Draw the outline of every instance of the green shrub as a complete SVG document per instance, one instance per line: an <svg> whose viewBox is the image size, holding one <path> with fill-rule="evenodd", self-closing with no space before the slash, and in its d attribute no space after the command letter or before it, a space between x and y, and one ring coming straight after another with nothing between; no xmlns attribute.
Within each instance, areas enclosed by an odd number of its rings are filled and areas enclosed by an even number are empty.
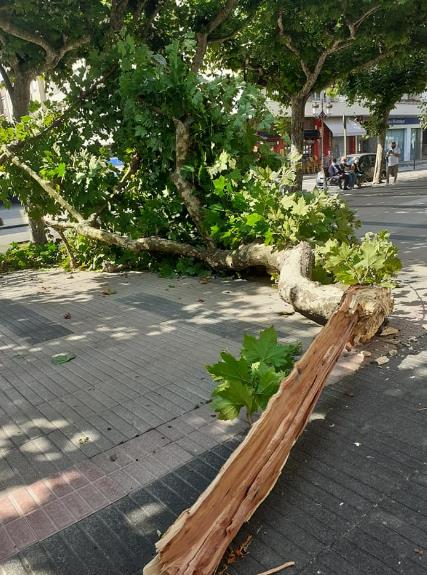
<svg viewBox="0 0 427 575"><path fill-rule="evenodd" d="M27 269L36 269L56 266L61 264L63 257L60 247L57 243L52 241L45 244L24 243L24 244L12 243L6 252L0 255L0 271L5 272Z"/></svg>
<svg viewBox="0 0 427 575"><path fill-rule="evenodd" d="M237 418L242 408L245 407L249 422L253 413L265 409L270 398L276 393L283 378L290 373L296 357L301 351L301 343L283 344L277 343L277 333L273 326L261 332L258 339L251 335L245 335L239 360L226 352L221 353L222 360L215 364L207 366L207 369L217 383L213 393L212 408L217 412L219 419L229 420Z"/></svg>
<svg viewBox="0 0 427 575"><path fill-rule="evenodd" d="M315 277L326 284L328 279L348 285L376 285L386 287L394 287L393 277L401 268L401 263L398 257L398 250L389 239L390 234L384 230L378 233L367 232L360 242L352 243L345 242L341 243L336 239L330 239L316 249L316 264Z"/></svg>

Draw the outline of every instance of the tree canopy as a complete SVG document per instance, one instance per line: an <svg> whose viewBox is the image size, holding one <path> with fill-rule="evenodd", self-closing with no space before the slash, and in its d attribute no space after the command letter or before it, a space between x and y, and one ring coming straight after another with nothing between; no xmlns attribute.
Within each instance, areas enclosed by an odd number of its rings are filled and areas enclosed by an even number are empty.
<svg viewBox="0 0 427 575"><path fill-rule="evenodd" d="M3 148L0 187L2 197L12 193L39 209L48 225L63 234L67 229L74 239L76 234L136 254L146 251L197 258L213 267L240 269L261 265L276 273L282 266L282 251L304 240L314 248L325 243L332 236L349 247L356 242L354 231L358 221L340 198L319 191L289 193L294 176L287 160L258 143L257 130L268 130L273 120L265 105L265 96L244 70L230 70L218 64L221 47L257 24L269 2L226 0L219 6L215 1L194 1L189 2L144 4L115 2L121 17L112 18L112 5L106 13L103 2L98 16L104 36L91 37L78 61L76 53L72 72L55 74L55 81L67 96L63 103L43 106L13 126L4 126L0 133ZM382 274L370 268L365 275L367 283L376 283ZM369 240L375 251L388 239ZM124 163L121 171L111 163L112 156ZM325 274L322 279L333 282L334 276ZM380 255L375 265L382 267L383 260ZM363 20L376 11L368 9ZM349 24L341 42L352 29Z"/></svg>

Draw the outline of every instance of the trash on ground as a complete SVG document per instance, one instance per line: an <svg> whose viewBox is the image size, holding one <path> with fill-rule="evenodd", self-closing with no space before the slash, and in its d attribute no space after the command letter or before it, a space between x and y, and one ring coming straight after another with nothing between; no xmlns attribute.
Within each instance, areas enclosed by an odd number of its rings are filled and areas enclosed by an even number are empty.
<svg viewBox="0 0 427 575"><path fill-rule="evenodd" d="M109 287L106 287L101 291L102 295L112 295L118 292L114 289Z"/></svg>

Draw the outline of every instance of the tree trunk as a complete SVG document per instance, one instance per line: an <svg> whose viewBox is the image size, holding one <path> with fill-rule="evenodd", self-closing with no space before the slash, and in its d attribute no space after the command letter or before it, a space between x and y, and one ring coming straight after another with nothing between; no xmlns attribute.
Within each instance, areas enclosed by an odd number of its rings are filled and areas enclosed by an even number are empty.
<svg viewBox="0 0 427 575"><path fill-rule="evenodd" d="M47 243L46 226L43 217L35 217L30 215L32 207L30 205L27 211L27 214L29 225L31 231L32 241L37 244L43 244Z"/></svg>
<svg viewBox="0 0 427 575"><path fill-rule="evenodd" d="M241 444L225 463L220 472L191 508L184 511L156 544L158 554L143 570L144 575L211 575L218 566L225 551L242 526L252 515L273 488L289 456L291 450L307 423L330 373L346 344L351 340L359 319L359 311L353 300L359 288L349 288L338 309L313 341L304 355L295 365L290 375L283 380L277 393L273 396L264 412Z"/></svg>
<svg viewBox="0 0 427 575"><path fill-rule="evenodd" d="M379 132L377 136L377 142L376 159L373 178L373 184L381 184L381 178L383 162L384 154L386 133L388 125L388 120L390 111L388 109L383 117L382 121L382 125Z"/></svg>
<svg viewBox="0 0 427 575"><path fill-rule="evenodd" d="M30 74L15 70L15 79L13 91L10 95L13 108L13 114L16 121L29 114L30 98L30 88L32 77ZM47 243L47 238L43 218L32 215L34 208L30 203L25 206L33 243L42 244Z"/></svg>
<svg viewBox="0 0 427 575"><path fill-rule="evenodd" d="M291 99L291 145L292 161L295 172L294 190L302 190L303 172L302 158L304 141L304 124L306 97L304 96L298 95Z"/></svg>
<svg viewBox="0 0 427 575"><path fill-rule="evenodd" d="M29 74L21 73L15 70L15 79L13 91L10 95L13 108L13 115L16 121L20 121L22 117L28 115L30 102L30 87L32 79Z"/></svg>

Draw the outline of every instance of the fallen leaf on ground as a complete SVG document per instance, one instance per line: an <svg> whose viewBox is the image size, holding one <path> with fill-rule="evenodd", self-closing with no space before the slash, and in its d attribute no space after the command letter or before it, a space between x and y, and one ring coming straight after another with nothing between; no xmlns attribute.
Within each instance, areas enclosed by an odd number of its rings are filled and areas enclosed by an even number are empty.
<svg viewBox="0 0 427 575"><path fill-rule="evenodd" d="M65 313L63 317L65 318L63 319L71 319L71 315L68 311L67 313Z"/></svg>
<svg viewBox="0 0 427 575"><path fill-rule="evenodd" d="M362 350L361 353L364 357L371 357L372 355L372 353L371 352L366 350Z"/></svg>
<svg viewBox="0 0 427 575"><path fill-rule="evenodd" d="M386 326L382 331L380 335L383 337L389 336L392 335L396 335L399 333L399 329L396 328L391 326Z"/></svg>
<svg viewBox="0 0 427 575"><path fill-rule="evenodd" d="M203 303L206 301L204 299L200 298L197 300L199 303Z"/></svg>
<svg viewBox="0 0 427 575"><path fill-rule="evenodd" d="M389 362L389 358L385 356L380 356L373 361L376 363L380 366L385 364Z"/></svg>
<svg viewBox="0 0 427 575"><path fill-rule="evenodd" d="M70 352L71 353L60 353L52 356L51 359L52 363L57 364L62 364L70 361L76 357L76 355L75 354Z"/></svg>
<svg viewBox="0 0 427 575"><path fill-rule="evenodd" d="M279 572L280 571L286 569L295 565L295 563L294 561L290 561L288 562L283 564L279 566L264 572L257 574L260 575L272 575Z"/></svg>
<svg viewBox="0 0 427 575"><path fill-rule="evenodd" d="M203 284L207 284L209 282L209 278L205 277L201 277L200 279L199 277L199 283Z"/></svg>
<svg viewBox="0 0 427 575"><path fill-rule="evenodd" d="M89 438L88 436L84 436L84 437L79 438L79 443L81 444L85 444L89 442Z"/></svg>
<svg viewBox="0 0 427 575"><path fill-rule="evenodd" d="M109 287L105 288L100 292L104 295L111 295L116 293L118 292L114 289Z"/></svg>
<svg viewBox="0 0 427 575"><path fill-rule="evenodd" d="M422 549L415 548L414 550L417 554L422 556L423 554L424 556L424 550Z"/></svg>

